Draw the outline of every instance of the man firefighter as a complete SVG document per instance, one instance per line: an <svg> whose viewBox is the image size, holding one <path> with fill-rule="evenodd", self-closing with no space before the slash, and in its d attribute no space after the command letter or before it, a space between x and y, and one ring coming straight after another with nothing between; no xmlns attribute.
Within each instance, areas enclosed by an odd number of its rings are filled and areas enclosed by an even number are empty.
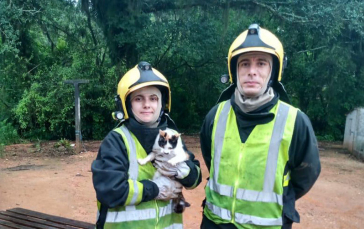
<svg viewBox="0 0 364 229"><path fill-rule="evenodd" d="M278 38L268 30L261 28L256 24L251 24L249 29L240 34L231 45L228 55L228 67L231 86L220 95L218 104L209 111L203 123L200 135L202 155L211 175L205 188L206 198L204 202L203 218L201 228L291 228L293 222L299 223L299 215L295 208L295 202L311 189L318 177L321 169L317 141L309 119L303 112L289 104L288 98L284 88L280 81L286 62L282 45Z"/></svg>

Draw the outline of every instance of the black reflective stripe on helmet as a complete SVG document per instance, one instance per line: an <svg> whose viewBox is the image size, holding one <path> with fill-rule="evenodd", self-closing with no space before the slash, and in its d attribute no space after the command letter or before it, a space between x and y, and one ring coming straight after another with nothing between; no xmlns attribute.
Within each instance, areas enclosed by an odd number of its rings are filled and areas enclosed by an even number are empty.
<svg viewBox="0 0 364 229"><path fill-rule="evenodd" d="M269 48L273 50L275 50L275 48L271 46L268 45L261 40L260 35L260 28L258 24L253 24L249 26L248 32L246 38L242 44L232 51L234 52L238 50L243 48L256 47L264 47Z"/></svg>
<svg viewBox="0 0 364 229"><path fill-rule="evenodd" d="M156 75L152 70L152 69L151 65L147 62L143 61L138 64L138 69L140 73L140 77L138 81L133 84L129 86L129 89L134 87L135 86L146 82L150 82L152 81L168 83L169 82L165 81Z"/></svg>

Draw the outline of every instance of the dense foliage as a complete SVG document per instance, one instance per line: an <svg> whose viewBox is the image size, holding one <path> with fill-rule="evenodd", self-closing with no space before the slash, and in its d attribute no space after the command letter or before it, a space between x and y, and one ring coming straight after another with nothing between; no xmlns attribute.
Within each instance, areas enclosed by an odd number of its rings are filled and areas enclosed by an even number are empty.
<svg viewBox="0 0 364 229"><path fill-rule="evenodd" d="M221 91L227 86L220 83L220 75L227 73L226 56L231 42L250 24L255 22L275 33L282 41L289 61L282 80L294 104L309 115L318 135L326 139L341 139L344 131L345 115L356 107L364 105L364 2L360 0L350 0L343 2L339 0L307 1L292 0L286 1L254 1L240 0L230 1L176 0L84 0L80 1L62 0L0 0L0 143L17 142L20 138L35 139L49 139L74 138L74 87L62 82L72 79L90 79L89 83L80 85L82 132L84 139L102 139L108 131L116 125L110 115L114 108L113 99L119 77L141 60L148 61L169 79L172 90L172 116L184 132L197 132L205 115L215 103Z"/></svg>

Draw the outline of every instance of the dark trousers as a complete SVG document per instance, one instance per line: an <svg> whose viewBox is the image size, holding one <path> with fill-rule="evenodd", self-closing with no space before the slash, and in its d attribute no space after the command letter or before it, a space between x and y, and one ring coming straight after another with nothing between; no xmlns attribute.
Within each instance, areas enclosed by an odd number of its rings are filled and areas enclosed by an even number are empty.
<svg viewBox="0 0 364 229"><path fill-rule="evenodd" d="M230 223L226 224L216 224L212 221L208 219L204 214L203 217L202 222L200 228L203 229L236 229L236 227L235 225ZM282 229L292 229L292 223L287 223L289 224L284 224L282 227Z"/></svg>

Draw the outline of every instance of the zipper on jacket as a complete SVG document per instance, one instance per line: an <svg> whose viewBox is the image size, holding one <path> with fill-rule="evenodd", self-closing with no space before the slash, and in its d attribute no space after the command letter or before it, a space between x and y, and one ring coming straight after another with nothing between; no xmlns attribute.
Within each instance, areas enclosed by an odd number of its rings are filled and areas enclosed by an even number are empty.
<svg viewBox="0 0 364 229"><path fill-rule="evenodd" d="M238 175L234 185L233 195L232 199L233 198L232 208L232 212L231 216L232 218L231 222L234 223L235 223L235 209L236 201L237 187L239 182L240 172L240 165L243 153L244 145L243 143L240 151L240 153L238 163L238 173L237 173Z"/></svg>

